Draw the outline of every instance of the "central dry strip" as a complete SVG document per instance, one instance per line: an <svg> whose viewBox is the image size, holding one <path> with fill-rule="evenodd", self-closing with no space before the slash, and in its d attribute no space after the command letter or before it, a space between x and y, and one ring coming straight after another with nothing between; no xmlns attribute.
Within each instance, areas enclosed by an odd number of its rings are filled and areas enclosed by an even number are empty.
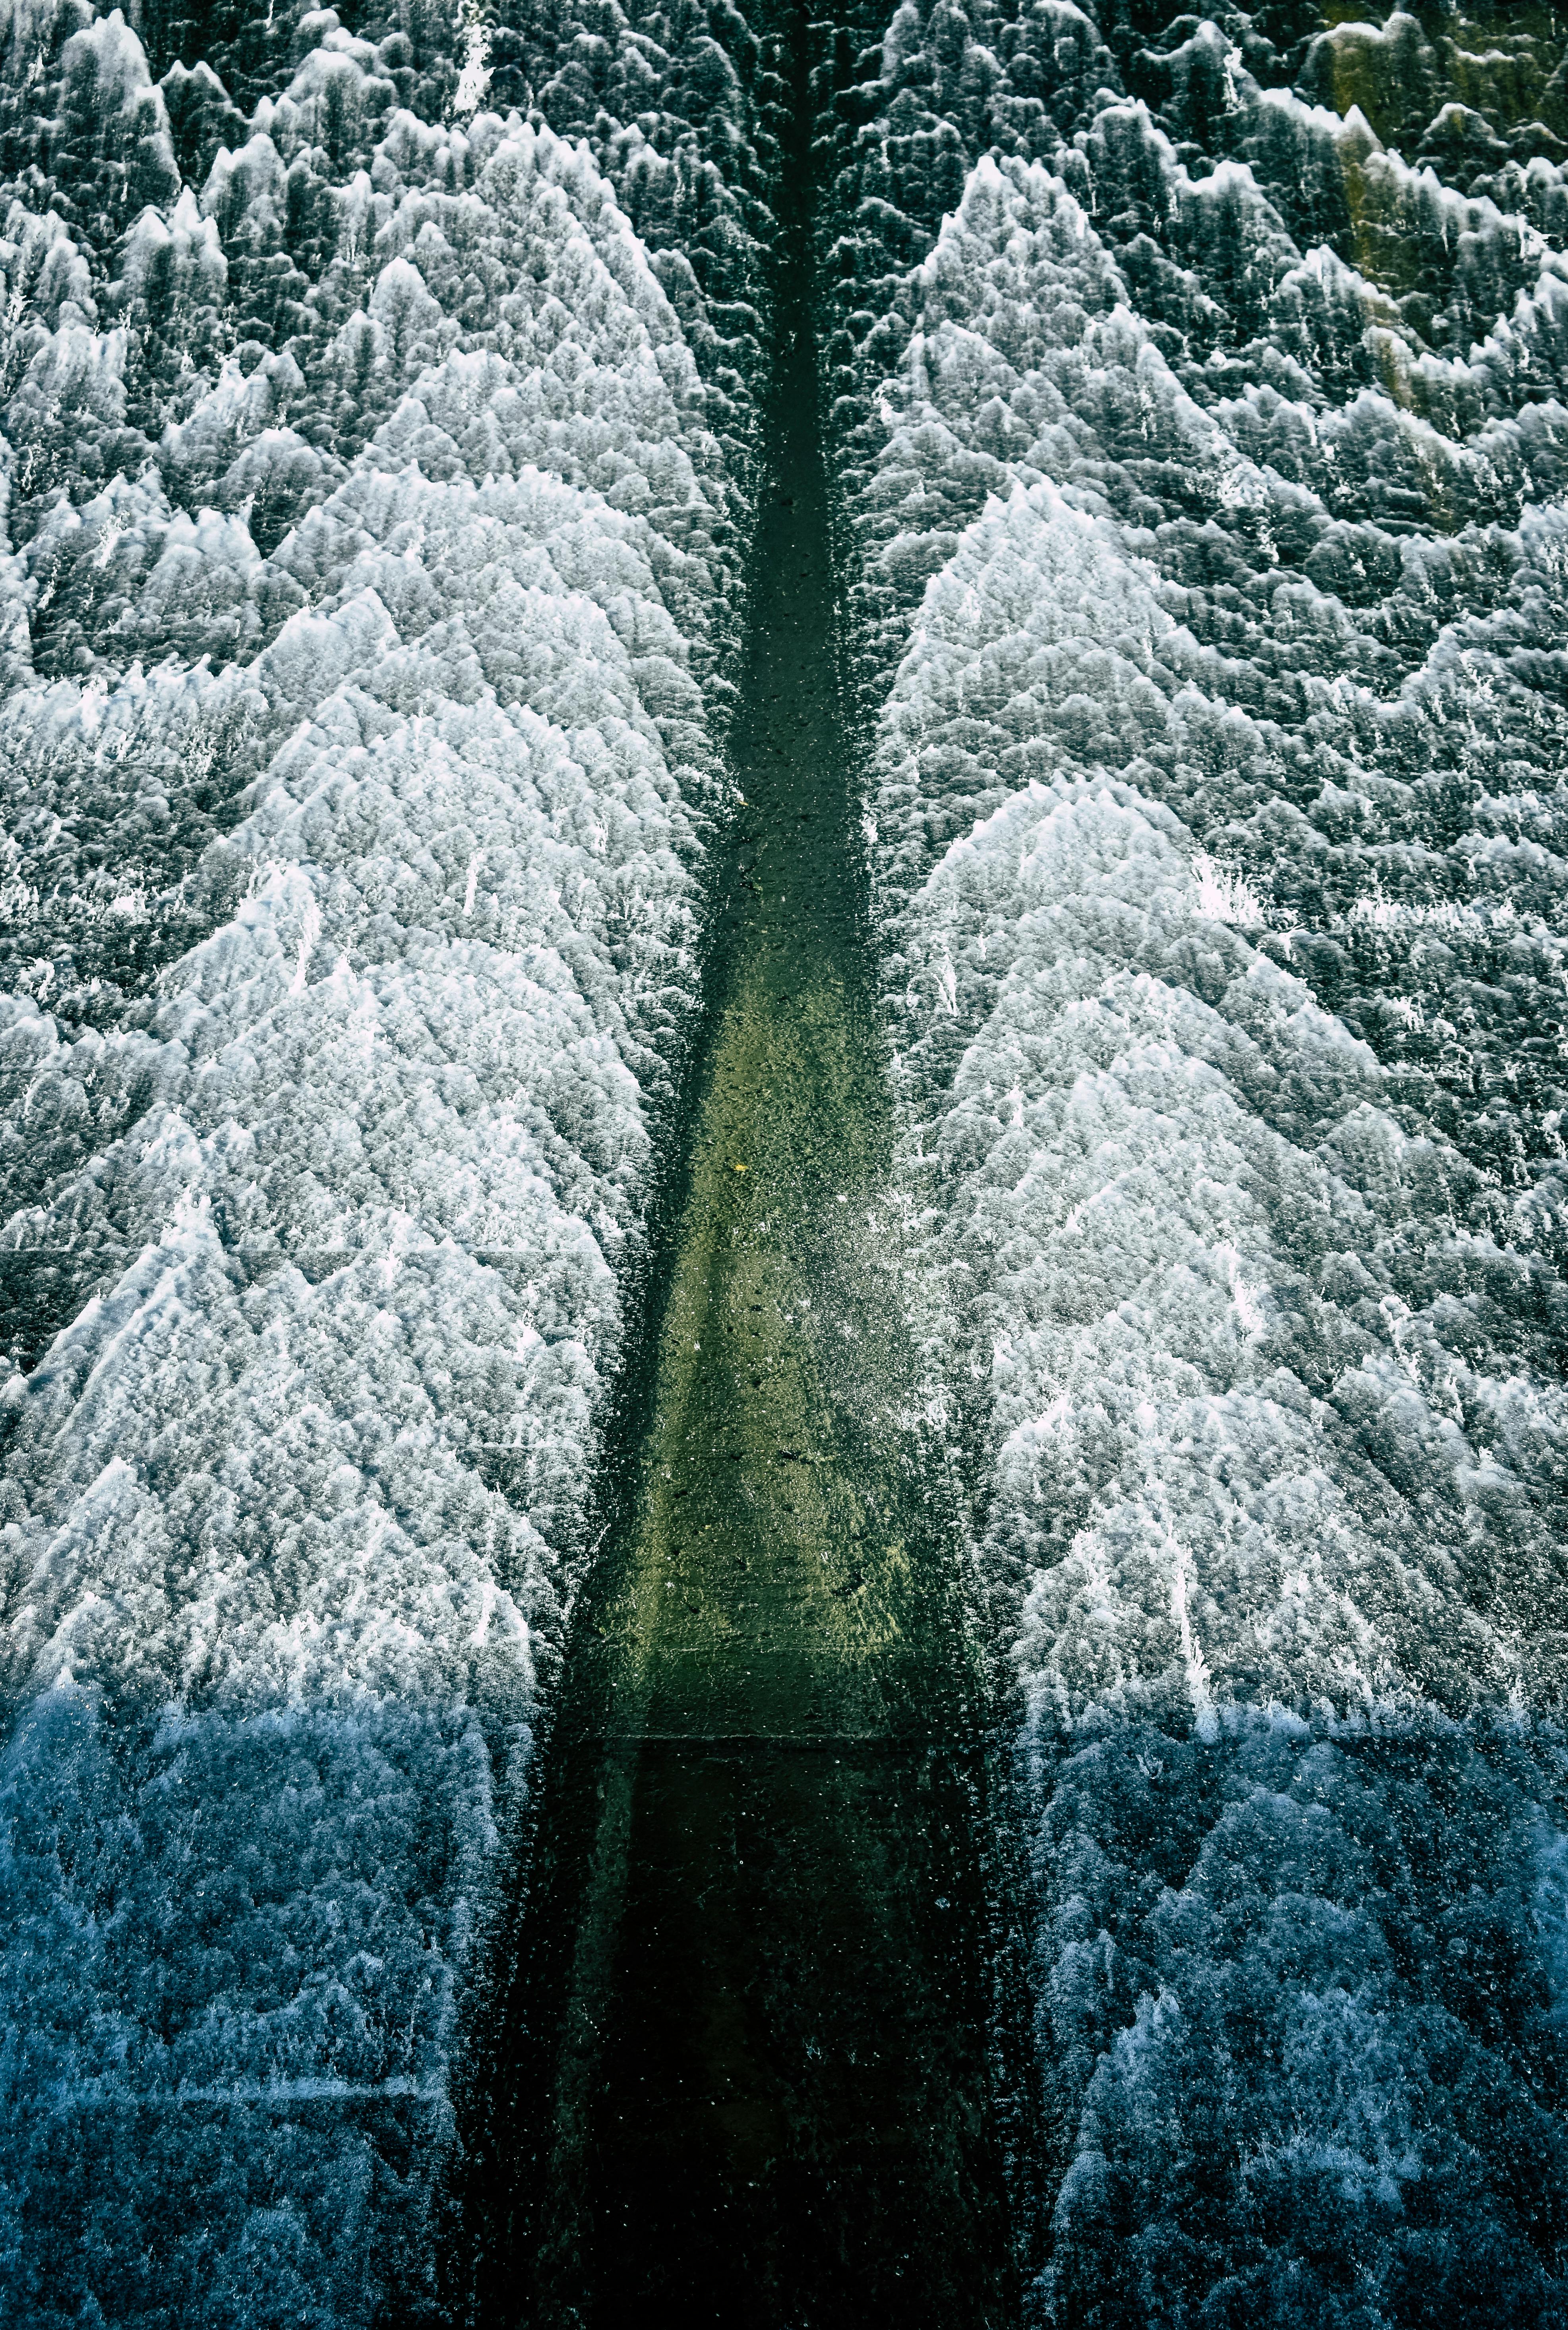
<svg viewBox="0 0 1568 2330"><path fill-rule="evenodd" d="M733 759L743 791L724 912L727 979L702 1073L628 1523L583 1601L546 1768L518 1978L496 2076L514 2098L494 2124L484 2318L613 2323L659 2302L692 2322L999 2325L1010 2312L998 2145L990 2098L992 1995L982 1838L984 1783L956 1532L917 1454L917 1372L905 1331L888 1174L891 1113L861 919L851 791L833 677L833 581L808 317L805 219L787 216L770 449L773 484L759 515L749 651Z"/></svg>

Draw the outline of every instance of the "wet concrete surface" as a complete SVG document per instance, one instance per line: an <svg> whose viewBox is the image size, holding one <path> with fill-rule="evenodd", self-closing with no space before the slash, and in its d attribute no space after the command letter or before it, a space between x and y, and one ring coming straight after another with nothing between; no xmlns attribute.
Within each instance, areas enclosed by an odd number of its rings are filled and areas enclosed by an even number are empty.
<svg viewBox="0 0 1568 2330"><path fill-rule="evenodd" d="M627 1517L582 1597L546 1755L481 2144L478 2320L622 2325L651 2307L680 2323L772 2325L1003 2325L1015 2307L996 2096L996 1920L984 1859L987 1774L956 1531L913 1426L920 1392L899 1295L899 1227L886 1193L891 1111L867 966L858 844L835 685L829 511L817 415L802 171L788 196L767 490L756 540L750 651L731 763L746 801L730 844L722 990L693 1115L689 1176L648 1370Z"/></svg>

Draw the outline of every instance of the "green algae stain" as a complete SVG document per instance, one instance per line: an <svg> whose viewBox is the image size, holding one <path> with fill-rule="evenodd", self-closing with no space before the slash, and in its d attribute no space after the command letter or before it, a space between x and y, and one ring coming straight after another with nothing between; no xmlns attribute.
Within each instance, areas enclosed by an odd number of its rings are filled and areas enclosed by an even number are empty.
<svg viewBox="0 0 1568 2330"><path fill-rule="evenodd" d="M1368 8L1349 0L1322 12L1328 34L1319 63L1307 63L1306 93L1345 117L1358 109L1372 135L1346 128L1338 139L1342 181L1350 223L1349 258L1371 284L1407 307L1404 323L1424 333L1430 326L1429 275L1433 241L1446 247L1446 233L1439 212L1419 187L1402 185L1379 166L1373 139L1415 165L1445 108L1459 107L1481 118L1494 141L1493 162L1523 137L1527 149L1543 142L1536 134L1543 120L1554 138L1568 129L1560 71L1565 50L1561 12L1550 6L1458 9L1423 24L1410 11ZM1463 185L1479 166L1478 159L1466 170L1440 164L1440 175ZM1369 305L1368 326L1383 320Z"/></svg>
<svg viewBox="0 0 1568 2330"><path fill-rule="evenodd" d="M760 1736L880 1728L901 1694L903 1657L932 1649L902 1511L910 1492L910 1445L898 1396L913 1383L900 1324L894 1227L879 1189L888 1112L875 1061L843 986L830 974L798 981L791 957L760 948L721 1021L696 1139L690 1189L660 1348L652 1425L644 1454L638 1528L622 1592L603 1622L618 1666L613 1723L669 1733L744 1732Z"/></svg>
<svg viewBox="0 0 1568 2330"><path fill-rule="evenodd" d="M1016 2277L993 2087L995 1970L985 1857L987 1772L958 1532L920 1453L918 1369L905 1323L901 1225L889 1194L892 1112L864 917L858 831L835 685L834 589L807 297L808 237L796 210L776 317L780 356L754 564L750 646L732 751L741 804L715 896L724 976L697 1089L662 1299L638 1382L641 1418L622 1517L584 1592L546 1758L513 1982L495 2040L492 2097L473 2136L485 2321L618 2325L651 2310L679 2319L998 2330L1016 2315Z"/></svg>
<svg viewBox="0 0 1568 2330"><path fill-rule="evenodd" d="M647 2315L779 2329L879 2322L879 2330L999 2330L1015 2318L1019 2273L996 2093L997 1922L988 1890L988 1769L961 1538L924 1454L890 1168L892 1110L862 896L862 855L836 689L834 589L809 312L809 237L797 209L781 285L769 483L759 503L748 656L731 753L741 802L715 879L718 978L656 1313L633 1384L637 1442L622 1454L622 1511L583 1592L522 1867L524 1899L468 2143L481 2321L616 2326Z"/></svg>
<svg viewBox="0 0 1568 2330"><path fill-rule="evenodd" d="M679 2303L705 2320L927 2322L979 2329L1012 2319L1010 2250L993 2111L987 1902L979 1845L986 1788L957 1532L946 1520L913 1426L919 1379L904 1323L899 1225L887 1189L891 1112L875 1016L862 982L848 800L824 639L826 516L801 479L777 497L750 696L756 715L740 742L749 815L737 864L765 870L736 885L734 971L707 1057L624 1541L574 1664L592 1736L578 1742L577 1792L558 1818L581 1823L581 1890L542 1917L572 1927L540 2185L529 2222L527 2320L619 2322L644 2306Z"/></svg>

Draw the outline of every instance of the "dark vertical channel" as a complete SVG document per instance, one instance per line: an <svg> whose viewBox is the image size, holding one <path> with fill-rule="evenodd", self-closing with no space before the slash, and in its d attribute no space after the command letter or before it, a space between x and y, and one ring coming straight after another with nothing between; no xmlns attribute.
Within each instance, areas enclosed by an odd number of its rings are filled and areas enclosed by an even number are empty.
<svg viewBox="0 0 1568 2330"><path fill-rule="evenodd" d="M681 2324L999 2329L1016 2310L993 2079L992 1937L984 1861L985 1767L956 1534L914 1453L917 1374L905 1334L887 1176L890 1113L868 964L851 790L834 683L834 590L811 318L808 107L802 59L795 143L783 181L776 360L735 770L745 797L725 905L727 967L694 1109L689 1180L644 1387L641 1435L625 1523L582 1599L543 1772L509 1997L501 2013L477 2127L479 2321L622 2325L651 2305Z"/></svg>

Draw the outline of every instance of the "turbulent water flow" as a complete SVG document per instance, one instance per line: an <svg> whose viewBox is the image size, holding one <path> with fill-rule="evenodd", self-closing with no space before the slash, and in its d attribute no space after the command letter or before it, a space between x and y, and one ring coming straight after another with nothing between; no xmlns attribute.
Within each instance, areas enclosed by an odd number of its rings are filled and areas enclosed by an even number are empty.
<svg viewBox="0 0 1568 2330"><path fill-rule="evenodd" d="M921 1348L948 1392L996 1641L1016 1673L1036 1897L1032 1959L1052 2197L1050 2254L1031 2301L1048 2324L1556 2322L1564 2292L1564 1615L1562 901L1563 894L1563 25L1554 10L1214 11L908 2L861 54L835 50L823 136L840 167L829 239L840 325L830 341L871 754L872 887L901 1094L897 1174L916 1215Z"/></svg>
<svg viewBox="0 0 1568 2330"><path fill-rule="evenodd" d="M803 200L786 211L768 473L755 554L753 630L734 751L746 798L730 873L727 980L701 1082L627 1537L584 1594L531 1847L518 1983L493 2076L521 2108L494 2107L484 2177L486 2320L622 2322L648 2304L690 2322L998 2325L1009 2316L1010 2260L992 2094L990 1927L982 1862L985 1781L955 1530L914 1463L917 1380L898 1272L903 1227L888 1194L890 1107L867 957L837 694L827 497L817 419Z"/></svg>
<svg viewBox="0 0 1568 2330"><path fill-rule="evenodd" d="M1045 2330L1557 2329L1568 2264L1568 17L1554 5L1373 0L846 0L828 10L649 0L0 0L0 2316L48 2330L431 2324L479 2250L481 2311L985 2320L1013 2304ZM982 1668L1004 1780L979 1749Z"/></svg>
<svg viewBox="0 0 1568 2330"><path fill-rule="evenodd" d="M5 739L0 1072L5 1316L3 2015L0 2312L19 2323L366 2322L434 2304L436 2221L470 1973L587 1540L582 1506L642 1256L656 1127L689 1057L700 971L700 868L730 792L718 775L747 498L766 58L740 18L624 37L659 142L622 137L574 82L566 12L495 32L494 88L460 77L451 15L307 11L143 20L19 3L6 10L0 121ZM705 213L670 249L674 189Z"/></svg>

